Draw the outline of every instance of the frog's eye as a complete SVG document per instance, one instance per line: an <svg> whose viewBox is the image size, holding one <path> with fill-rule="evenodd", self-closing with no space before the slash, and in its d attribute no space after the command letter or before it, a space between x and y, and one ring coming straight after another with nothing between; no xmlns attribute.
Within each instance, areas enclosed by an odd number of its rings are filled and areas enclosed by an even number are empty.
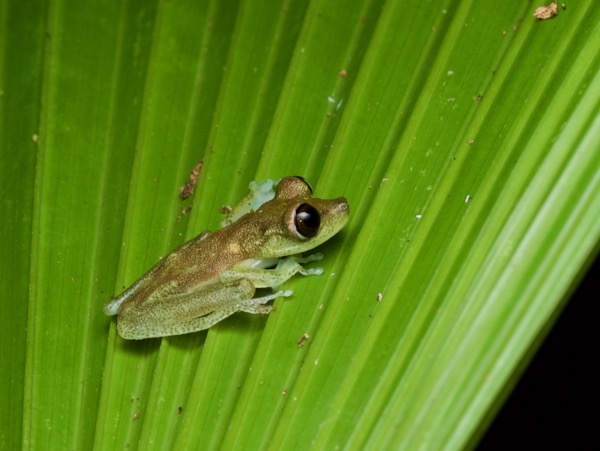
<svg viewBox="0 0 600 451"><path fill-rule="evenodd" d="M317 234L320 224L320 215L316 208L309 204L303 203L296 208L294 218L294 223L298 236L306 238L311 238Z"/></svg>

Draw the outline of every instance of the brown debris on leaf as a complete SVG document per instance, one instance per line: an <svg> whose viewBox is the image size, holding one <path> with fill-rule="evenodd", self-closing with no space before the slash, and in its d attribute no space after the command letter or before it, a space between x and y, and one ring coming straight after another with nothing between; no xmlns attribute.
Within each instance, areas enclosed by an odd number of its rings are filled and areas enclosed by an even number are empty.
<svg viewBox="0 0 600 451"><path fill-rule="evenodd" d="M192 205L188 205L187 207L183 208L178 216L177 216L176 221L178 224L181 220L182 216L186 216L191 210L192 209Z"/></svg>
<svg viewBox="0 0 600 451"><path fill-rule="evenodd" d="M301 348L306 340L310 339L310 335L308 333L304 333L299 339L297 343L298 348Z"/></svg>
<svg viewBox="0 0 600 451"><path fill-rule="evenodd" d="M555 1L546 6L538 7L533 14L536 19L541 20L546 20L555 17L558 13L558 8L557 1Z"/></svg>
<svg viewBox="0 0 600 451"><path fill-rule="evenodd" d="M201 159L194 167L192 171L189 176L188 181L184 185L180 187L180 197L183 199L187 199L191 195L192 195L194 191L197 184L200 172L203 162Z"/></svg>

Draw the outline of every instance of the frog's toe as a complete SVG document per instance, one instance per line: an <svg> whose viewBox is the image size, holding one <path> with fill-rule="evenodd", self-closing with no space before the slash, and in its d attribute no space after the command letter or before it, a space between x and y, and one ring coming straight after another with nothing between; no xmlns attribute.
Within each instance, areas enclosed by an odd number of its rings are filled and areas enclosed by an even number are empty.
<svg viewBox="0 0 600 451"><path fill-rule="evenodd" d="M320 268L317 268L303 269L299 271L302 274L307 276L310 275L319 275L323 274L324 271L323 268L318 267Z"/></svg>
<svg viewBox="0 0 600 451"><path fill-rule="evenodd" d="M253 305L248 305L241 308L240 307L240 311L253 314L261 314L265 315L270 313L273 309L274 308L270 305L251 304Z"/></svg>
<svg viewBox="0 0 600 451"><path fill-rule="evenodd" d="M312 254L302 258L303 262L317 261L321 261L324 257L324 254L322 253L315 253L313 254Z"/></svg>

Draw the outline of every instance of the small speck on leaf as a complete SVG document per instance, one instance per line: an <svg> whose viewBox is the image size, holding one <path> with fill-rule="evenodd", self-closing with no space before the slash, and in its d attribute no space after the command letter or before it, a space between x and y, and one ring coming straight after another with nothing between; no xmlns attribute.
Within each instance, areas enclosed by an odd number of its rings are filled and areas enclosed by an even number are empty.
<svg viewBox="0 0 600 451"><path fill-rule="evenodd" d="M304 347L303 346L305 341L309 339L310 339L310 335L306 333L304 333L299 339L297 342L297 344L298 348Z"/></svg>
<svg viewBox="0 0 600 451"><path fill-rule="evenodd" d="M538 7L533 14L536 19L541 20L546 20L555 17L558 13L558 5L556 1L544 6Z"/></svg>
<svg viewBox="0 0 600 451"><path fill-rule="evenodd" d="M182 216L186 216L191 211L192 207L192 205L189 205L181 210L180 214L177 216L176 221L178 224L180 221Z"/></svg>

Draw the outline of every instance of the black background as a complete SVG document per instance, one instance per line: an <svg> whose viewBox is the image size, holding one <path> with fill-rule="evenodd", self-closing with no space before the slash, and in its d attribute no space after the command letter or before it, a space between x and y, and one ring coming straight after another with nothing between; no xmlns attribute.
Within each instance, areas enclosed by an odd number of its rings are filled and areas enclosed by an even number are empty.
<svg viewBox="0 0 600 451"><path fill-rule="evenodd" d="M581 282L519 381L476 448L478 451L516 449L589 449L594 443L598 443L597 420L592 421L598 414L596 390L595 385L598 381L597 373L593 364L599 359L594 326L599 319L592 311L592 305L600 299L598 287L600 283L600 261L598 257Z"/></svg>

